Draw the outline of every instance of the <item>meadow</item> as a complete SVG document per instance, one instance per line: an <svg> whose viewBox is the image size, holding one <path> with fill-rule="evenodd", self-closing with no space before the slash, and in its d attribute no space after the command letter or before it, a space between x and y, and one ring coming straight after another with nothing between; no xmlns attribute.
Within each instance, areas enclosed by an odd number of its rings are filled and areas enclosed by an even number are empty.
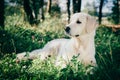
<svg viewBox="0 0 120 80"><path fill-rule="evenodd" d="M40 59L22 61L18 63L16 61L16 53L18 53L26 51L31 51L35 49L41 48L49 41L53 39L60 38L69 38L64 33L63 26L64 28L65 24L64 21L60 18L54 17L50 18L48 15L48 17L45 21L36 26L36 25L31 26L22 19L21 16L18 16L14 14L14 15L6 17L6 22L5 30L0 29L0 80L120 80L120 31L114 32L113 32L111 28L107 28L106 26L100 25L96 32L95 42L96 50L96 58L98 66L97 68L96 66L94 73L92 74L86 74L86 71L88 67L86 67L79 62L77 61L77 57L74 56L72 60L69 62L71 63L66 66L66 68L60 69L59 67L55 67L53 61L55 60L50 58L49 59L44 61L38 60Z"/></svg>

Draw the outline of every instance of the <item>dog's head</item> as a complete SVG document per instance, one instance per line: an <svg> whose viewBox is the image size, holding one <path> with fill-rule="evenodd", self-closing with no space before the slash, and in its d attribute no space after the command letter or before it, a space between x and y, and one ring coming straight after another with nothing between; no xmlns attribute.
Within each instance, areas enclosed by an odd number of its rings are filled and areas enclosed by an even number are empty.
<svg viewBox="0 0 120 80"><path fill-rule="evenodd" d="M65 32L69 35L75 37L82 36L80 35L88 34L96 30L97 24L96 19L89 15L84 13L75 13L71 18L70 22L65 28Z"/></svg>

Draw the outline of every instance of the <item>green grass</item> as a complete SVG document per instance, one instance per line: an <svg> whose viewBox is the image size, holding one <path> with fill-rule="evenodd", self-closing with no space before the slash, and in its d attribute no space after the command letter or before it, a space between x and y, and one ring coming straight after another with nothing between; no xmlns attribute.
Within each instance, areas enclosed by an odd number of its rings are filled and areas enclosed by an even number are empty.
<svg viewBox="0 0 120 80"><path fill-rule="evenodd" d="M95 68L94 74L86 74L87 67L86 67L79 63L76 59L76 57L73 57L73 58L67 66L66 68L60 69L59 67L55 67L53 63L53 60L55 59L50 59L43 61L37 59L33 61L29 60L19 62L21 63L16 63L15 57L16 59L16 54L14 53L17 53L25 51L31 51L35 49L43 47L47 42L53 39L67 37L64 35L63 28L66 25L60 20L62 19L53 18L48 19L42 23L39 24L37 28L37 26L32 27L21 19L21 17L19 20L19 17L15 16L14 17L8 16L6 21L6 25L5 30L0 30L0 55L0 80L14 80L12 79L19 80L120 80L120 33L119 31L115 33L109 28L105 28L107 27L101 25L97 30L96 37L95 36L96 50L96 59L99 67Z"/></svg>

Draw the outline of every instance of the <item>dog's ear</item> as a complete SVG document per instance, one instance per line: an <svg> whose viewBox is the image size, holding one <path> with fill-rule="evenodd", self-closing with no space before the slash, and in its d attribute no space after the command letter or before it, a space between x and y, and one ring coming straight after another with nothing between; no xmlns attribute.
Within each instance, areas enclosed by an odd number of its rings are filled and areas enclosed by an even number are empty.
<svg viewBox="0 0 120 80"><path fill-rule="evenodd" d="M86 32L89 33L95 30L96 30L96 29L98 25L98 24L95 18L89 15L87 15L86 18Z"/></svg>

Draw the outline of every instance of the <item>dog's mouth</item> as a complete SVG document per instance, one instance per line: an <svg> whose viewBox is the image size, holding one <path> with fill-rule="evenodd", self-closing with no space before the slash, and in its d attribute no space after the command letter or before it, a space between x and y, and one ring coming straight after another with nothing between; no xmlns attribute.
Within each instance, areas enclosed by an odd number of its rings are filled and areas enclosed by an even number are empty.
<svg viewBox="0 0 120 80"><path fill-rule="evenodd" d="M79 37L79 35L75 35L75 37Z"/></svg>
<svg viewBox="0 0 120 80"><path fill-rule="evenodd" d="M77 34L78 35L73 35L70 33L65 32L66 35L70 37L70 36L73 37L71 36L75 37L79 37L81 35Z"/></svg>
<svg viewBox="0 0 120 80"><path fill-rule="evenodd" d="M71 33L69 32L64 31L64 32L67 36L71 36Z"/></svg>
<svg viewBox="0 0 120 80"><path fill-rule="evenodd" d="M75 35L73 35L69 32L65 31L65 34L70 37L71 36L75 37L79 37L80 35L79 34Z"/></svg>
<svg viewBox="0 0 120 80"><path fill-rule="evenodd" d="M73 36L69 33L65 32L65 34L68 36Z"/></svg>

